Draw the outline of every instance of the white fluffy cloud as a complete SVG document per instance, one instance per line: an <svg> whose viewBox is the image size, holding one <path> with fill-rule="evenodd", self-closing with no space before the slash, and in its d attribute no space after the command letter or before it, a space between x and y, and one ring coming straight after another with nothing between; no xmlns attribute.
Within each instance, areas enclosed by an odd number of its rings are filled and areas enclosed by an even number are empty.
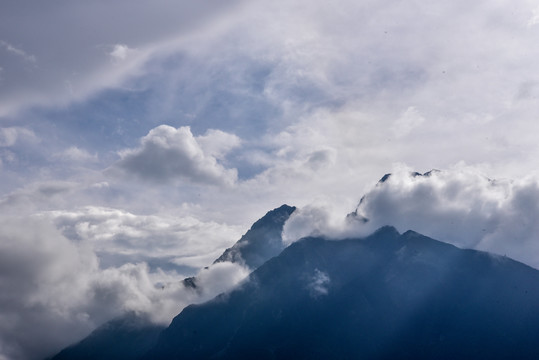
<svg viewBox="0 0 539 360"><path fill-rule="evenodd" d="M288 243L304 236L325 236L338 239L353 236L364 236L385 225L395 226L399 231L413 230L441 241L447 242L463 248L477 249L508 256L539 269L539 193L539 181L535 178L528 178L517 180L493 180L486 177L476 167L458 166L449 170L432 172L427 175L416 175L407 168L399 168L383 182L379 183L366 193L358 207L357 212L345 217L326 206L308 206L295 212L285 225L283 237Z"/></svg>
<svg viewBox="0 0 539 360"><path fill-rule="evenodd" d="M226 169L217 159L222 157L229 150L239 145L239 141L236 136L219 131L210 131L200 139L204 147L199 144L199 139L193 135L189 127L174 128L166 125L160 125L149 132L142 140L140 148L124 150L120 153L121 159L115 166L130 174L135 175L145 180L160 182L181 179L196 183L223 185L233 185L237 179L237 169Z"/></svg>
<svg viewBox="0 0 539 360"><path fill-rule="evenodd" d="M19 218L4 218L0 222L0 357L16 360L41 359L80 339L98 325L127 311L134 311L147 314L156 322L166 324L186 305L206 300L238 283L248 274L248 270L238 265L227 263L219 264L203 270L198 275L196 291L181 284L182 276L175 272L166 272L159 269L153 271L144 263L129 263L104 269L99 266L99 260L90 241L72 241L64 236L44 216Z"/></svg>
<svg viewBox="0 0 539 360"><path fill-rule="evenodd" d="M406 171L394 174L385 182L376 186L373 190L366 194L358 209L359 214L369 219L372 227L388 224L395 225L400 232L411 229L443 241L462 247L484 250L511 257L539 268L539 222L539 181L533 177L513 181L503 180L491 180L472 168L461 168L451 171L434 172L429 176L412 176Z"/></svg>
<svg viewBox="0 0 539 360"><path fill-rule="evenodd" d="M285 224L283 230L283 242L289 244L304 237L311 236L326 236L332 238L345 238L344 232L349 231L349 227L344 217L329 204L325 203L317 203L302 207L296 210Z"/></svg>
<svg viewBox="0 0 539 360"><path fill-rule="evenodd" d="M240 238L241 234L240 228L210 221L204 222L192 217L183 217L167 215L138 215L117 209L89 206L81 209L43 212L39 215L50 219L62 233L66 237L75 242L83 242L89 245L101 256L105 256L115 259L116 265L126 262L148 261L152 260L163 267L172 264L189 267L200 268L210 263L219 256L223 249L232 245L234 241Z"/></svg>
<svg viewBox="0 0 539 360"><path fill-rule="evenodd" d="M196 137L197 142L205 154L212 156L220 160L230 151L237 147L241 146L241 140L238 136L220 130L210 129L205 133L206 134Z"/></svg>

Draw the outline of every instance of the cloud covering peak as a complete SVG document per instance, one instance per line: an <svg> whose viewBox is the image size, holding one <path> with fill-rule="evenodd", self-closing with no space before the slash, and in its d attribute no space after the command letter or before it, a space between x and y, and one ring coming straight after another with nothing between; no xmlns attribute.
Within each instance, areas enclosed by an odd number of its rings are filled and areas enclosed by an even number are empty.
<svg viewBox="0 0 539 360"><path fill-rule="evenodd" d="M482 250L508 256L539 269L539 198L539 181L532 177L515 180L492 180L485 176L477 168L466 166L458 166L444 171L432 171L422 174L401 167L389 176L385 176L363 196L355 212L345 218L334 212L328 204L307 206L295 212L285 225L283 237L288 242L307 236L325 236L331 238L342 238L354 236L363 236L385 225L395 226L399 232L411 230L460 247Z"/></svg>

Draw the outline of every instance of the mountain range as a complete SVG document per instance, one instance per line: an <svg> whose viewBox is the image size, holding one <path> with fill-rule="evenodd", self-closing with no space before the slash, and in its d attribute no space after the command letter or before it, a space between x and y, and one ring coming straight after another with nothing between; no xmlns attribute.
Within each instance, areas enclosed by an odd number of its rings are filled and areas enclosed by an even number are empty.
<svg viewBox="0 0 539 360"><path fill-rule="evenodd" d="M245 236L215 261L243 261L256 267L247 280L237 287L205 303L187 306L165 329L149 328L149 323L123 320L114 326L107 324L79 343L60 352L54 359L358 359L539 359L539 271L509 258L474 250L461 249L411 231L400 234L395 228L388 226L381 228L368 237L333 240L320 237L306 237L285 248L278 244L283 225L295 208L284 206L269 213L255 224ZM274 243L266 246L265 234L269 234ZM258 252L257 239L263 244Z"/></svg>

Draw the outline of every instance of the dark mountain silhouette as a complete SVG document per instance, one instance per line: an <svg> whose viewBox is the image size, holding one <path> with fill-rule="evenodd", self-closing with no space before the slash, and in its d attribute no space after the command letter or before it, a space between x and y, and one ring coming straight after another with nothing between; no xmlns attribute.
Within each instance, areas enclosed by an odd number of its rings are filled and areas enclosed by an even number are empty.
<svg viewBox="0 0 539 360"><path fill-rule="evenodd" d="M156 345L143 359L510 359L539 359L539 271L510 259L472 250L463 250L410 231L400 235L394 228L384 227L365 239L330 241L320 238L307 238L295 243L257 269L242 286L209 302L186 307L162 333Z"/></svg>
<svg viewBox="0 0 539 360"><path fill-rule="evenodd" d="M134 313L129 313L106 323L95 330L87 337L77 344L64 349L60 353L53 357L54 360L92 360L96 359L107 360L112 360L135 359L146 352L155 345L159 333L166 327L153 324L144 318Z"/></svg>
<svg viewBox="0 0 539 360"><path fill-rule="evenodd" d="M262 218L255 222L245 235L230 248L226 249L224 252L214 263L226 261L241 263L246 265L251 269L255 269L271 258L279 254L285 247L282 240L282 232L284 224L289 217L296 209L296 207L292 207L285 204L269 212Z"/></svg>
<svg viewBox="0 0 539 360"><path fill-rule="evenodd" d="M136 359L149 350L155 345L158 335L166 326L152 324L146 317L132 313L128 313L104 324L80 342L65 349L50 360L91 360L114 359L121 360ZM283 205L269 212L255 223L231 248L227 249L214 263L226 261L237 262L249 266L252 270L272 257L278 255L284 248L281 236L284 224L289 217L296 208L287 205ZM196 276L182 280L183 285L189 288L197 289Z"/></svg>

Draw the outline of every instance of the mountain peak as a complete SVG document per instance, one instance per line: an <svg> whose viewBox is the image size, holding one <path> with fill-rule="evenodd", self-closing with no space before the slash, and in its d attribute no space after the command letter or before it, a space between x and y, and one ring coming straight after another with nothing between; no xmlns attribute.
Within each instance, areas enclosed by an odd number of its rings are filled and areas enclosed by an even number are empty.
<svg viewBox="0 0 539 360"><path fill-rule="evenodd" d="M374 232L372 236L400 236L400 234L397 229L393 226L389 225L386 225L381 227Z"/></svg>
<svg viewBox="0 0 539 360"><path fill-rule="evenodd" d="M413 177L428 177L435 173L437 173L441 171L437 169L431 169L431 170L424 173L416 172L410 172L409 174ZM384 183L393 175L390 173L386 173L378 182L378 184Z"/></svg>
<svg viewBox="0 0 539 360"><path fill-rule="evenodd" d="M282 240L282 232L284 224L297 208L285 204L268 212L263 217L256 221L243 237L231 247L225 250L224 252L214 263L227 261L241 263L247 265L250 269L255 269L270 258L279 254L285 247Z"/></svg>

